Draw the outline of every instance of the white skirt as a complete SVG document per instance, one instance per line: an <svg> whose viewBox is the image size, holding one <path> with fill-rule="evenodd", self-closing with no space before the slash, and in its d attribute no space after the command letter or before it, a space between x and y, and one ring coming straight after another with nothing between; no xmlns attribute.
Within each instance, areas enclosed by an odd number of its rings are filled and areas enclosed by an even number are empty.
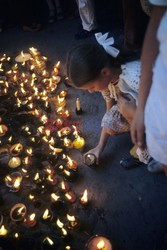
<svg viewBox="0 0 167 250"><path fill-rule="evenodd" d="M163 164L167 164L167 68L164 63L161 57L161 55L159 55L156 61L154 69L153 80L152 86L147 100L145 112L145 116L146 138L147 144L149 151L150 155L156 160Z"/></svg>

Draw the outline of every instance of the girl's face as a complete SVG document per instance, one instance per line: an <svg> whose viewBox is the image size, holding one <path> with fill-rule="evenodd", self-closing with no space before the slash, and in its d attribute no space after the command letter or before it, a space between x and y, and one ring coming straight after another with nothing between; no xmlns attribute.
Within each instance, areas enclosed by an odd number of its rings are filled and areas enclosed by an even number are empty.
<svg viewBox="0 0 167 250"><path fill-rule="evenodd" d="M85 84L81 87L79 88L82 89L87 90L91 93L99 91L105 90L112 79L111 71L107 68L105 68L101 73L98 79L91 81Z"/></svg>

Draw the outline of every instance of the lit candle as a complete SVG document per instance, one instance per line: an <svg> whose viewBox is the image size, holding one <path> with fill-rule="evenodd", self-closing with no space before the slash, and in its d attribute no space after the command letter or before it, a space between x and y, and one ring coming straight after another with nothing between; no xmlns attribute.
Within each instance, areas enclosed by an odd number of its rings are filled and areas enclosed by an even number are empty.
<svg viewBox="0 0 167 250"><path fill-rule="evenodd" d="M61 98L64 97L68 96L67 95L67 91L65 90L64 90L60 92L59 95Z"/></svg>
<svg viewBox="0 0 167 250"><path fill-rule="evenodd" d="M8 165L10 168L16 168L20 166L21 164L21 159L18 157L13 157L9 160Z"/></svg>
<svg viewBox="0 0 167 250"><path fill-rule="evenodd" d="M61 113L63 114L61 114L64 119L66 119L70 117L70 112L67 110L66 110Z"/></svg>
<svg viewBox="0 0 167 250"><path fill-rule="evenodd" d="M20 143L16 143L18 144L13 144L15 145L11 146L10 150L9 150L12 155L14 156L18 156L20 153L21 155L21 153L23 149L23 145Z"/></svg>
<svg viewBox="0 0 167 250"><path fill-rule="evenodd" d="M84 138L83 138L78 135L78 136L73 142L73 144L74 148L79 149L81 152L83 150L85 145L85 141Z"/></svg>
<svg viewBox="0 0 167 250"><path fill-rule="evenodd" d="M5 135L8 130L7 126L5 125L0 125L0 137Z"/></svg>
<svg viewBox="0 0 167 250"><path fill-rule="evenodd" d="M60 188L62 192L66 192L65 193L69 191L69 186L67 182L63 181L60 183Z"/></svg>
<svg viewBox="0 0 167 250"><path fill-rule="evenodd" d="M30 157L29 156L25 156L27 157L23 158L22 162L25 167L27 167L31 165L32 163L32 161Z"/></svg>
<svg viewBox="0 0 167 250"><path fill-rule="evenodd" d="M52 193L51 196L51 203L52 201L51 205L51 209L54 213L55 211L57 212L61 211L62 212L65 207L65 205L64 201L61 200L59 195L58 195L54 193Z"/></svg>
<svg viewBox="0 0 167 250"><path fill-rule="evenodd" d="M70 229L75 229L75 230L79 228L79 224L78 219L74 216L72 216L68 214L66 215L68 222L69 220L68 227Z"/></svg>
<svg viewBox="0 0 167 250"><path fill-rule="evenodd" d="M29 226L27 227L34 227L35 226L37 222L35 216L36 218L36 214L34 213L31 214L31 216L30 214L26 220L26 224Z"/></svg>
<svg viewBox="0 0 167 250"><path fill-rule="evenodd" d="M22 50L21 54L18 55L15 59L16 62L22 63L28 61L31 57L32 56L28 53L23 53L23 52Z"/></svg>
<svg viewBox="0 0 167 250"><path fill-rule="evenodd" d="M88 203L88 193L86 188L81 198L80 199L81 204L83 205L87 205Z"/></svg>
<svg viewBox="0 0 167 250"><path fill-rule="evenodd" d="M69 191L70 192L65 193L65 197L70 203L74 203L76 200L76 196L73 192Z"/></svg>
<svg viewBox="0 0 167 250"><path fill-rule="evenodd" d="M64 139L64 146L69 149L73 148L73 144L71 140L66 137Z"/></svg>
<svg viewBox="0 0 167 250"><path fill-rule="evenodd" d="M6 186L10 187L12 190L16 192L17 191L20 189L20 185L22 180L22 176L20 172L15 172L11 173L12 174L6 176L5 178L5 182Z"/></svg>
<svg viewBox="0 0 167 250"><path fill-rule="evenodd" d="M84 155L84 163L89 166L94 166L96 163L96 156L95 155L91 153L88 153Z"/></svg>
<svg viewBox="0 0 167 250"><path fill-rule="evenodd" d="M66 105L66 101L64 97L60 97L59 95L57 96L56 105L58 107L64 107Z"/></svg>
<svg viewBox="0 0 167 250"><path fill-rule="evenodd" d="M45 179L52 185L55 186L56 185L58 181L57 178L50 175Z"/></svg>
<svg viewBox="0 0 167 250"><path fill-rule="evenodd" d="M109 239L103 236L100 236L96 235L91 238L89 240L86 245L86 249L89 250L110 250L114 249L112 247L112 245Z"/></svg>
<svg viewBox="0 0 167 250"><path fill-rule="evenodd" d="M44 238L43 243L45 247L46 245L46 249L55 249L54 241L49 237L48 236Z"/></svg>
<svg viewBox="0 0 167 250"><path fill-rule="evenodd" d="M48 223L53 219L53 215L51 211L48 210L50 209L46 209L43 214L41 218L41 221L44 223Z"/></svg>
<svg viewBox="0 0 167 250"><path fill-rule="evenodd" d="M31 147L29 147L26 149L26 153L30 156L34 155L33 154L33 148Z"/></svg>
<svg viewBox="0 0 167 250"><path fill-rule="evenodd" d="M3 224L0 228L0 236L4 236L3 237L7 235L8 232L4 225Z"/></svg>
<svg viewBox="0 0 167 250"><path fill-rule="evenodd" d="M21 203L17 203L19 204L15 204L10 211L10 217L12 221L22 221L24 218L27 212L27 209L25 205Z"/></svg>
<svg viewBox="0 0 167 250"><path fill-rule="evenodd" d="M74 159L73 161L68 155L67 157L68 161L66 165L68 167L66 168L73 169L77 169L77 163Z"/></svg>
<svg viewBox="0 0 167 250"><path fill-rule="evenodd" d="M64 169L63 172L65 179L71 182L75 181L77 179L78 175L77 171L73 170L67 171L69 170Z"/></svg>

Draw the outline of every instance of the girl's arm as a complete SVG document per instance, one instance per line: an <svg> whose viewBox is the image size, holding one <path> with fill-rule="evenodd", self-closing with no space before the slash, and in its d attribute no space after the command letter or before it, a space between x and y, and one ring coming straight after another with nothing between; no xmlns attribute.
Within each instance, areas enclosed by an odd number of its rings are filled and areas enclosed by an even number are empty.
<svg viewBox="0 0 167 250"><path fill-rule="evenodd" d="M165 11L165 7L154 7L152 11L152 14L150 20L145 37L144 43L142 51L141 62L141 75L139 93L138 101L138 105L134 119L132 123L131 130L131 135L133 143L138 145L139 147L143 148L144 146L144 111L147 98L148 97L152 82L152 71L154 63L158 53L158 42L156 38L157 30L162 17Z"/></svg>
<svg viewBox="0 0 167 250"><path fill-rule="evenodd" d="M106 102L106 112L110 110L115 103L115 100L113 99L109 100L111 101Z"/></svg>

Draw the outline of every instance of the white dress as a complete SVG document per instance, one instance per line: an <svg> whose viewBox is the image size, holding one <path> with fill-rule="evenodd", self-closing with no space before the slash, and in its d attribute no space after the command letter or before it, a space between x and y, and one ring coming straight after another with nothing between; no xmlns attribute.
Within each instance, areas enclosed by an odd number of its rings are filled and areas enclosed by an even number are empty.
<svg viewBox="0 0 167 250"><path fill-rule="evenodd" d="M154 66L153 73L153 80L149 96L148 97L145 110L145 119L146 135L147 145L151 156L156 160L163 164L167 164L167 10L160 23L158 30L157 37L159 41L159 53ZM150 2L157 5L163 6L167 6L167 0L151 0Z"/></svg>

